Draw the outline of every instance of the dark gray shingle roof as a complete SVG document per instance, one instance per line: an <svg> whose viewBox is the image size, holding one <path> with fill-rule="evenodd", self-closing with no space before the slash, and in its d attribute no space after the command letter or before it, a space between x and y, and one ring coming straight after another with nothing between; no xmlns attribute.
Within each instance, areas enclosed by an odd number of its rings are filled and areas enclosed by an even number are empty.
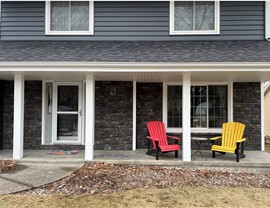
<svg viewBox="0 0 270 208"><path fill-rule="evenodd" d="M270 42L264 41L230 41L208 42L174 42L176 41L168 42L143 42L105 41L101 42L79 41L60 41L56 42L50 41L31 41L27 42L17 41L2 41L0 44L0 62L7 61L65 61L90 62L175 62L270 62Z"/></svg>

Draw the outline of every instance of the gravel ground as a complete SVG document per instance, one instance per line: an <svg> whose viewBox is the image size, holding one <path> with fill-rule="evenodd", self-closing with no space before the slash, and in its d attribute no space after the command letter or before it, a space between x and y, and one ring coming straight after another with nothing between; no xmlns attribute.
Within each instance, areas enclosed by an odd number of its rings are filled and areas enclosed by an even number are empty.
<svg viewBox="0 0 270 208"><path fill-rule="evenodd" d="M109 193L129 190L134 189L145 189L153 187L162 188L175 186L179 187L184 186L213 186L236 187L243 187L266 188L270 188L270 175L254 173L213 170L200 169L194 170L190 169L153 166L118 165L98 163L84 165L81 169L66 177L58 181L43 186L19 193L20 194L35 194L39 195L48 194L64 194L68 195L89 194L96 194Z"/></svg>

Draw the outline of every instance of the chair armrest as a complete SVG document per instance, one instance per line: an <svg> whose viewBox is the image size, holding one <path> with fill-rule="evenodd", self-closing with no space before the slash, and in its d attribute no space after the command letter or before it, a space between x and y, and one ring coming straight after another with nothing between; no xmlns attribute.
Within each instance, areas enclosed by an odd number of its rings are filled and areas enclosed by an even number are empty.
<svg viewBox="0 0 270 208"><path fill-rule="evenodd" d="M210 138L208 139L214 141L215 140L223 138L221 137L223 136L218 136L216 137Z"/></svg>
<svg viewBox="0 0 270 208"><path fill-rule="evenodd" d="M167 135L167 137L175 140L181 140L181 138L176 137Z"/></svg>
<svg viewBox="0 0 270 208"><path fill-rule="evenodd" d="M247 140L245 139L247 138L242 138L241 140L237 140L236 143L241 143Z"/></svg>
<svg viewBox="0 0 270 208"><path fill-rule="evenodd" d="M146 137L146 138L151 140L158 141L158 139L154 138L152 138L149 136Z"/></svg>

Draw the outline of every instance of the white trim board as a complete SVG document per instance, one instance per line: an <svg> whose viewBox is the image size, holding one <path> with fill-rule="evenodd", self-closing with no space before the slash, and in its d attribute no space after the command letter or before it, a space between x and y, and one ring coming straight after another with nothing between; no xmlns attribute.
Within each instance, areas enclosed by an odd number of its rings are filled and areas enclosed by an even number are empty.
<svg viewBox="0 0 270 208"><path fill-rule="evenodd" d="M15 62L0 62L0 72L231 72L257 72L270 71L270 62L262 63L263 62L241 63L200 63L133 63L135 62L128 63L122 62L124 63L107 62L109 63L79 62Z"/></svg>

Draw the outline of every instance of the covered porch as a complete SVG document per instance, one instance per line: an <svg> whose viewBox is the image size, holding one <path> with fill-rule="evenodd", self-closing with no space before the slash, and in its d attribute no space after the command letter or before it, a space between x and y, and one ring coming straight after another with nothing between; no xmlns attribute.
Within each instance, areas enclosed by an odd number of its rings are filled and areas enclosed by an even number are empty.
<svg viewBox="0 0 270 208"><path fill-rule="evenodd" d="M137 126L137 96L139 95L137 89L138 83L161 83L163 86L169 83L182 86L182 128L168 131L173 134L181 134L182 140L181 148L182 149L180 158L176 159L169 157L164 160L175 162L181 161L188 162L194 160L218 163L211 159L208 154L203 158L192 158L191 136L193 132L197 134L204 133L220 134L222 129L211 129L200 132L199 130L192 128L190 120L191 116L191 85L210 83L228 83L228 92L232 97L233 91L232 84L238 82L253 83L255 82L260 83L261 96L255 98L260 100L261 110L263 108L263 82L270 79L269 64L233 64L229 63L223 64L215 63L207 64L203 63L197 64L148 64L144 63L112 64L113 63L104 64L94 63L96 64L82 63L78 64L66 63L45 63L9 64L1 66L3 70L0 74L2 80L14 80L14 112L13 135L13 145L12 158L15 159L27 160L28 157L36 158L40 157L46 160L47 156L41 157L38 152L32 154L30 150L24 150L24 125L25 81L32 81L39 80L43 81L43 95L44 93L44 81L68 83L67 82L77 83L78 82L83 83L85 96L83 97L84 109L80 113L84 117L80 144L85 147L85 151L81 151L78 156L78 160L95 161L112 158L119 160L124 160L133 161L142 159L145 162L154 160L154 158L144 155L146 150L138 149L137 140L137 133L139 126ZM95 102L96 98L95 93L95 83L106 81L128 82L132 83L132 113L130 122L132 126L131 130L130 151L116 152L99 153L100 150L95 150L95 121L96 107ZM261 130L259 137L260 141L260 150L264 151L263 118L258 122ZM233 100L228 100L231 110L228 115L229 121L233 121ZM45 137L44 122L44 111L42 111L42 133L41 137ZM167 89L163 87L163 103L167 102L165 96ZM166 110L163 104L163 120L166 124ZM225 162L230 156L221 157L221 161ZM247 160L254 158L251 152L250 159L247 153ZM263 117L263 109L257 116ZM52 142L50 145L55 146L60 145ZM62 157L70 161L72 157ZM109 93L115 94L114 88ZM45 140L41 139L41 145L43 145ZM67 145L73 145L73 143L67 143ZM12 69L11 72L6 69ZM6 150L2 150L1 154ZM255 160L254 163L259 162Z"/></svg>

